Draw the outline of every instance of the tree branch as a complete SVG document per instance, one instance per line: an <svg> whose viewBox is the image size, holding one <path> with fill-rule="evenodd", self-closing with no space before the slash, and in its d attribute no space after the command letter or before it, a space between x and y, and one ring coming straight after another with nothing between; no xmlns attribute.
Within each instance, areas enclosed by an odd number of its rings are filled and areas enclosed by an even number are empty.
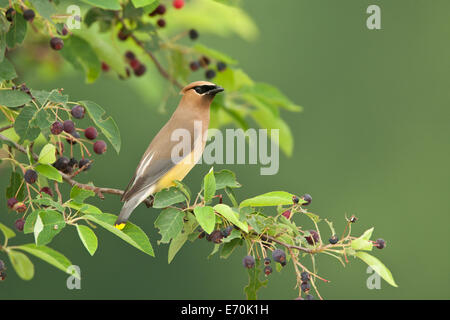
<svg viewBox="0 0 450 320"><path fill-rule="evenodd" d="M117 195L122 196L124 192L123 190L111 188L103 187L99 187L92 185L84 184L79 182L75 180L69 175L59 171L64 181L68 183L72 186L76 186L82 189L92 191L96 193L96 195L102 199L104 199L103 193ZM25 148L21 145L6 137L0 134L0 140L6 141L9 145L13 147L19 151L26 154L27 152ZM148 207L152 207L152 201L147 198L144 202ZM39 160L38 159L38 155L32 152L32 156L35 161Z"/></svg>

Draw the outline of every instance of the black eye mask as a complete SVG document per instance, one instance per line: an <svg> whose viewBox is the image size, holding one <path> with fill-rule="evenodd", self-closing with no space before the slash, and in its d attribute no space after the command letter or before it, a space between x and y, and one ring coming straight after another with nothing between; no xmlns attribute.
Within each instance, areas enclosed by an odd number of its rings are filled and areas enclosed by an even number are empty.
<svg viewBox="0 0 450 320"><path fill-rule="evenodd" d="M197 86L193 88L198 94L204 94L204 93L214 89L216 88L216 86L210 85L204 85L200 86Z"/></svg>

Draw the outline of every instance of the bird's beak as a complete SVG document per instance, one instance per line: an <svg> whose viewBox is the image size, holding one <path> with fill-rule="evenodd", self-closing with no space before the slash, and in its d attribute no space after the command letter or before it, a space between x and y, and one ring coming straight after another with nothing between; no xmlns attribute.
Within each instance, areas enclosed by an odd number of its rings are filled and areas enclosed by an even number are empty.
<svg viewBox="0 0 450 320"><path fill-rule="evenodd" d="M224 90L225 89L219 86L214 86L216 87L204 93L207 95L214 95L220 92L223 92Z"/></svg>

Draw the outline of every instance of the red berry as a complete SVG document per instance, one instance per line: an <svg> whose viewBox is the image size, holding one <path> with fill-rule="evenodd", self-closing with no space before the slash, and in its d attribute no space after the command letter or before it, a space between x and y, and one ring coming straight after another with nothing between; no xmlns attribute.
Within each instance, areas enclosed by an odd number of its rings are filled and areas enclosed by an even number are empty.
<svg viewBox="0 0 450 320"><path fill-rule="evenodd" d="M45 193L52 197L53 197L53 193L51 189L48 187L42 187L40 191L41 193Z"/></svg>
<svg viewBox="0 0 450 320"><path fill-rule="evenodd" d="M292 215L291 212L291 210L287 210L282 213L282 214L286 219L290 219Z"/></svg>
<svg viewBox="0 0 450 320"><path fill-rule="evenodd" d="M64 37L65 36L68 34L68 30L66 26L67 25L64 25L61 31L61 33Z"/></svg>
<svg viewBox="0 0 450 320"><path fill-rule="evenodd" d="M130 65L133 70L139 69L138 68L141 64L137 59L133 59L131 60L130 61Z"/></svg>
<svg viewBox="0 0 450 320"><path fill-rule="evenodd" d="M125 53L125 57L129 60L132 60L136 58L134 53L132 51L128 51Z"/></svg>
<svg viewBox="0 0 450 320"><path fill-rule="evenodd" d="M166 6L165 6L162 4L161 4L155 9L157 10L155 10L157 14L162 15L164 15L166 11Z"/></svg>
<svg viewBox="0 0 450 320"><path fill-rule="evenodd" d="M54 135L58 135L63 131L64 127L62 123L58 121L55 121L51 126L51 133Z"/></svg>
<svg viewBox="0 0 450 320"><path fill-rule="evenodd" d="M102 154L107 151L107 146L104 140L99 140L95 142L93 148L94 148L94 152L98 154Z"/></svg>
<svg viewBox="0 0 450 320"><path fill-rule="evenodd" d="M265 275L268 276L273 272L271 271L273 271L271 266L265 266L264 271Z"/></svg>
<svg viewBox="0 0 450 320"><path fill-rule="evenodd" d="M305 238L310 245L313 245L319 243L319 234L314 230L309 230L310 235L305 237Z"/></svg>
<svg viewBox="0 0 450 320"><path fill-rule="evenodd" d="M93 140L97 137L98 133L95 127L88 127L85 131L84 133L86 138L92 140Z"/></svg>
<svg viewBox="0 0 450 320"><path fill-rule="evenodd" d="M177 9L181 9L184 5L184 3L185 5L184 0L174 0L173 2L173 6Z"/></svg>
<svg viewBox="0 0 450 320"><path fill-rule="evenodd" d="M15 212L21 213L25 212L27 208L25 204L22 202L18 202L13 206L13 210L17 211Z"/></svg>
<svg viewBox="0 0 450 320"><path fill-rule="evenodd" d="M101 67L104 72L108 72L110 69L109 65L104 62L102 62L101 65Z"/></svg>
<svg viewBox="0 0 450 320"><path fill-rule="evenodd" d="M62 49L64 45L64 43L62 39L57 37L53 37L50 41L50 45L52 49L57 50L57 51Z"/></svg>
<svg viewBox="0 0 450 320"><path fill-rule="evenodd" d="M141 64L140 64L138 68L134 70L134 74L139 77L140 76L141 76L146 72L146 68L145 65Z"/></svg>
<svg viewBox="0 0 450 320"><path fill-rule="evenodd" d="M12 209L14 206L18 201L15 197L11 197L13 198L9 198L7 201L7 204L8 208Z"/></svg>
<svg viewBox="0 0 450 320"><path fill-rule="evenodd" d="M2 271L0 273L0 281L4 281L6 277L6 273Z"/></svg>
<svg viewBox="0 0 450 320"><path fill-rule="evenodd" d="M15 221L15 227L18 231L22 232L24 228L25 220L22 218Z"/></svg>

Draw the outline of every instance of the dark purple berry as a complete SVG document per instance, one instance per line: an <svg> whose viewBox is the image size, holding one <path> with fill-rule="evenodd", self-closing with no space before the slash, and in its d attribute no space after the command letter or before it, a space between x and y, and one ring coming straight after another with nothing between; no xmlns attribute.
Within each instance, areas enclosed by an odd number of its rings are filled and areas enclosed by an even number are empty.
<svg viewBox="0 0 450 320"><path fill-rule="evenodd" d="M38 177L37 172L31 169L27 169L24 175L25 181L29 184L34 184L37 180Z"/></svg>
<svg viewBox="0 0 450 320"><path fill-rule="evenodd" d="M23 16L26 21L32 22L35 17L35 13L32 9L28 9L23 12Z"/></svg>
<svg viewBox="0 0 450 320"><path fill-rule="evenodd" d="M51 189L47 186L43 187L40 190L41 193L44 193L52 197L53 197L53 193Z"/></svg>
<svg viewBox="0 0 450 320"><path fill-rule="evenodd" d="M334 236L330 237L329 242L331 244L336 244L339 240L340 239L336 236L338 235L332 235Z"/></svg>
<svg viewBox="0 0 450 320"><path fill-rule="evenodd" d="M57 37L53 37L50 41L50 45L53 50L57 50L57 51L62 49L64 45L64 43L62 39Z"/></svg>
<svg viewBox="0 0 450 320"><path fill-rule="evenodd" d="M55 168L59 170L64 172L67 168L69 164L70 160L66 157L62 156L63 157L58 158L53 165Z"/></svg>
<svg viewBox="0 0 450 320"><path fill-rule="evenodd" d="M68 27L67 29L66 25L64 25L61 31L61 33L64 37L65 36L68 34Z"/></svg>
<svg viewBox="0 0 450 320"><path fill-rule="evenodd" d="M194 40L198 39L199 35L198 31L194 29L190 29L192 30L189 30L189 35L190 39Z"/></svg>
<svg viewBox="0 0 450 320"><path fill-rule="evenodd" d="M11 197L13 198L9 198L7 201L7 204L8 208L13 209L14 205L19 202L18 201L15 197Z"/></svg>
<svg viewBox="0 0 450 320"><path fill-rule="evenodd" d="M377 239L375 242L375 246L379 249L382 249L386 247L386 243L385 240L380 238L381 239Z"/></svg>
<svg viewBox="0 0 450 320"><path fill-rule="evenodd" d="M125 55L126 59L130 60L134 60L136 58L135 54L131 51L126 51Z"/></svg>
<svg viewBox="0 0 450 320"><path fill-rule="evenodd" d="M84 158L79 161L78 166L80 168L84 168L82 167L87 166L82 170L88 170L91 166L90 161L91 160L87 159Z"/></svg>
<svg viewBox="0 0 450 320"><path fill-rule="evenodd" d="M310 235L306 236L305 238L310 245L313 245L318 243L319 241L319 234L314 230L309 230Z"/></svg>
<svg viewBox="0 0 450 320"><path fill-rule="evenodd" d="M307 292L309 291L311 286L309 282L302 282L301 284L301 288L303 292Z"/></svg>
<svg viewBox="0 0 450 320"><path fill-rule="evenodd" d="M264 259L264 265L266 266L270 265L271 261L271 259L267 257L265 258Z"/></svg>
<svg viewBox="0 0 450 320"><path fill-rule="evenodd" d="M80 138L80 134L76 131L75 131L71 133L70 132L71 137L67 137L66 140L69 144L73 145L77 143L77 141L76 140Z"/></svg>
<svg viewBox="0 0 450 320"><path fill-rule="evenodd" d="M255 260L253 256L249 256L249 255L244 257L242 262L243 262L244 267L249 269L254 267L255 263Z"/></svg>
<svg viewBox="0 0 450 320"><path fill-rule="evenodd" d="M228 237L231 233L234 228L233 226L230 226L226 227L223 231L222 229L222 234L224 238Z"/></svg>
<svg viewBox="0 0 450 320"><path fill-rule="evenodd" d="M127 40L128 36L129 38L129 31L123 28L119 31L118 36L119 40L123 41Z"/></svg>
<svg viewBox="0 0 450 320"><path fill-rule="evenodd" d="M275 262L278 262L282 264L286 262L286 256L284 251L280 249L277 249L272 252L272 257Z"/></svg>
<svg viewBox="0 0 450 320"><path fill-rule="evenodd" d="M158 19L157 21L157 25L162 28L166 26L166 22L165 20L161 18L162 19Z"/></svg>
<svg viewBox="0 0 450 320"><path fill-rule="evenodd" d="M206 236L206 232L204 231L203 231L199 233L198 238L201 239L205 237Z"/></svg>
<svg viewBox="0 0 450 320"><path fill-rule="evenodd" d="M273 272L271 271L273 271L271 266L265 266L264 271L265 275L268 276Z"/></svg>
<svg viewBox="0 0 450 320"><path fill-rule="evenodd" d="M69 161L68 166L73 168L74 167L77 165L78 165L78 161L74 158L71 158Z"/></svg>
<svg viewBox="0 0 450 320"><path fill-rule="evenodd" d="M311 195L307 194L306 194L302 196L302 199L307 202L303 204L305 206L309 205L311 203L312 199Z"/></svg>
<svg viewBox="0 0 450 320"><path fill-rule="evenodd" d="M217 244L222 243L223 236L221 231L219 230L214 230L211 234L207 235L206 239L209 241L210 241Z"/></svg>
<svg viewBox="0 0 450 320"><path fill-rule="evenodd" d="M97 137L98 133L95 127L88 127L84 132L86 138L90 140L94 140Z"/></svg>
<svg viewBox="0 0 450 320"><path fill-rule="evenodd" d="M194 61L190 63L190 69L193 71L197 71L200 67L200 63L198 61Z"/></svg>
<svg viewBox="0 0 450 320"><path fill-rule="evenodd" d="M352 223L355 223L357 221L357 217L353 215L350 219L351 224Z"/></svg>
<svg viewBox="0 0 450 320"><path fill-rule="evenodd" d="M211 79L215 77L216 76L216 72L214 70L210 69L205 72L205 76L207 79Z"/></svg>
<svg viewBox="0 0 450 320"><path fill-rule="evenodd" d="M15 221L15 227L18 231L22 232L24 228L25 222L26 221L22 218Z"/></svg>
<svg viewBox="0 0 450 320"><path fill-rule="evenodd" d="M306 282L310 280L310 274L307 272L305 271L301 273L301 278L302 282Z"/></svg>
<svg viewBox="0 0 450 320"><path fill-rule="evenodd" d="M139 77L140 76L142 76L146 71L146 66L142 64L138 64L140 65L135 69L134 70L134 74Z"/></svg>
<svg viewBox="0 0 450 320"><path fill-rule="evenodd" d="M4 281L6 278L6 273L2 271L1 273L0 271L0 281Z"/></svg>
<svg viewBox="0 0 450 320"><path fill-rule="evenodd" d="M64 130L64 126L62 122L56 121L51 126L51 133L54 135L58 135Z"/></svg>
<svg viewBox="0 0 450 320"><path fill-rule="evenodd" d="M93 146L94 152L98 154L102 154L107 151L107 146L104 140L99 140L95 142Z"/></svg>
<svg viewBox="0 0 450 320"><path fill-rule="evenodd" d="M3 261L4 260L0 260L0 271L6 270L5 269L5 265Z"/></svg>
<svg viewBox="0 0 450 320"><path fill-rule="evenodd" d="M294 195L292 198L292 200L294 204L298 204L299 202L299 198L298 197Z"/></svg>
<svg viewBox="0 0 450 320"><path fill-rule="evenodd" d="M6 15L6 19L10 22L12 22L16 13L16 11L11 7L9 8L8 8L5 14Z"/></svg>
<svg viewBox="0 0 450 320"><path fill-rule="evenodd" d="M63 124L63 129L65 132L70 134L74 132L75 130L75 125L73 121L69 120L65 120Z"/></svg>
<svg viewBox="0 0 450 320"><path fill-rule="evenodd" d="M85 108L83 106L79 105L75 105L72 109L71 112L72 116L77 119L81 119L84 118L85 112Z"/></svg>
<svg viewBox="0 0 450 320"><path fill-rule="evenodd" d="M224 71L227 67L227 65L223 62L218 62L217 64L217 68L219 72Z"/></svg>
<svg viewBox="0 0 450 320"><path fill-rule="evenodd" d="M166 10L166 6L162 4L161 4L155 9L156 13L156 14L163 15L165 14Z"/></svg>

